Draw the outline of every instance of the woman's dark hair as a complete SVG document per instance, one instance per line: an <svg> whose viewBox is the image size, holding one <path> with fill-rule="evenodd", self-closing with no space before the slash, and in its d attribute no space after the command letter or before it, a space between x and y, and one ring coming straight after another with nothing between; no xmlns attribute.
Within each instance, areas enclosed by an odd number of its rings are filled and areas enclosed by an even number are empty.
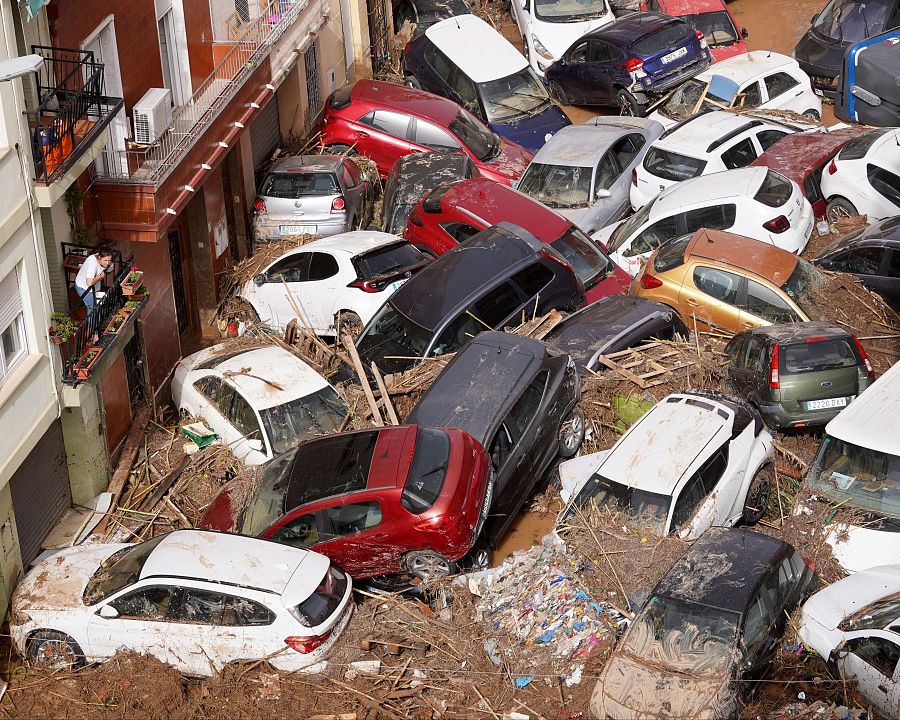
<svg viewBox="0 0 900 720"><path fill-rule="evenodd" d="M113 257L113 252L110 247L105 245L101 245L94 251L98 258L109 257Z"/></svg>

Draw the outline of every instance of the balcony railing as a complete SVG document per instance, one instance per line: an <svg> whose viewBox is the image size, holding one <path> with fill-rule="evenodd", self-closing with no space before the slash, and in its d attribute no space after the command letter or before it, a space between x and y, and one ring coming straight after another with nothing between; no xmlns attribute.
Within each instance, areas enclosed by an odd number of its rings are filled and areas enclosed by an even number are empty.
<svg viewBox="0 0 900 720"><path fill-rule="evenodd" d="M139 149L115 150L108 148L103 151L105 169L97 172L97 179L102 182L132 183L158 186L173 168L179 163L257 67L273 45L295 21L311 0L266 0L259 17L234 26L232 46L185 104L174 109L172 122L154 143Z"/></svg>
<svg viewBox="0 0 900 720"><path fill-rule="evenodd" d="M39 107L27 112L32 134L32 147L36 182L50 185L70 167L106 128L124 104L122 98L113 98L105 96L104 65L95 61L92 52L32 45L32 52L45 58L43 66L35 75Z"/></svg>

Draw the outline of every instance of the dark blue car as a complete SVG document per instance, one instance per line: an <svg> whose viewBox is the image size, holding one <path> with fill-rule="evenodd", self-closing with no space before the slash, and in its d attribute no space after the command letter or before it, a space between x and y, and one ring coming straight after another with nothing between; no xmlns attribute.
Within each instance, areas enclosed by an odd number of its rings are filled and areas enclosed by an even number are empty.
<svg viewBox="0 0 900 720"><path fill-rule="evenodd" d="M682 19L653 13L633 13L588 33L575 42L546 72L545 81L552 97L563 104L597 105L619 107L624 114L642 116L654 98L706 69L713 60L702 34Z"/></svg>
<svg viewBox="0 0 900 720"><path fill-rule="evenodd" d="M546 89L530 67L527 60L504 38L480 18L470 14L455 17L436 23L407 44L402 57L402 68L407 84L453 100L480 118L498 135L513 141L534 153L557 131L572 123L562 110L551 101Z"/></svg>

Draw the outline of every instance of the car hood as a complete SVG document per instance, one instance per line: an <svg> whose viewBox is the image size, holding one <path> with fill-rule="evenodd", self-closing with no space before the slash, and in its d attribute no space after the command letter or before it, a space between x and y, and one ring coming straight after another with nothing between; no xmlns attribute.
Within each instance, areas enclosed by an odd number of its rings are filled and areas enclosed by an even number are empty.
<svg viewBox="0 0 900 720"><path fill-rule="evenodd" d="M583 22L564 22L556 23L544 22L538 19L532 20L531 31L551 54L557 59L577 40L585 34L610 22L610 17L602 16ZM538 56L542 63L549 62Z"/></svg>
<svg viewBox="0 0 900 720"><path fill-rule="evenodd" d="M731 675L697 677L682 673L668 672L663 668L650 667L629 656L620 653L613 656L604 669L591 697L591 709L594 716L612 718L616 720L655 720L663 718L692 718L697 720L710 719L726 716L716 704L717 697L728 684Z"/></svg>
<svg viewBox="0 0 900 720"><path fill-rule="evenodd" d="M846 43L828 41L819 36L810 29L806 33L797 44L794 50L794 55L801 64L807 66L803 69L810 74L819 76L832 77L838 75L842 67L844 51L847 47Z"/></svg>
<svg viewBox="0 0 900 720"><path fill-rule="evenodd" d="M506 177L511 181L518 181L533 158L533 153L515 142L501 138L501 151L495 158L485 163L488 168Z"/></svg>
<svg viewBox="0 0 900 720"><path fill-rule="evenodd" d="M544 108L540 113L524 116L514 122L504 123L490 123L490 127L494 132L503 137L511 139L533 154L544 145L556 132L572 123L559 107L551 103Z"/></svg>
<svg viewBox="0 0 900 720"><path fill-rule="evenodd" d="M862 572L855 573L825 588L814 595L805 603L803 610L804 617L814 620L828 630L835 630L842 621L876 600L900 592L900 566L891 565L871 568Z"/></svg>
<svg viewBox="0 0 900 720"><path fill-rule="evenodd" d="M131 546L128 544L104 544L100 545L81 545L65 549L37 564L17 586L13 600L15 611L44 610L72 610L83 606L82 595L87 584L102 562L119 550Z"/></svg>
<svg viewBox="0 0 900 720"><path fill-rule="evenodd" d="M900 563L900 543L896 542L894 533L852 525L836 524L825 538L832 547L835 558L842 567L853 573L877 566Z"/></svg>

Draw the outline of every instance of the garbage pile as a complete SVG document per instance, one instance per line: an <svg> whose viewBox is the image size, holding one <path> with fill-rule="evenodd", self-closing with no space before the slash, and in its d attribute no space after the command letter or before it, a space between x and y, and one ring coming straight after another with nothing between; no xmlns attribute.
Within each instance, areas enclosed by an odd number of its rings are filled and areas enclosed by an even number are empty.
<svg viewBox="0 0 900 720"><path fill-rule="evenodd" d="M793 702L767 715L768 720L865 720L868 716L864 710L858 709L851 709L846 706L833 703L829 704L821 701L807 703L802 702Z"/></svg>

